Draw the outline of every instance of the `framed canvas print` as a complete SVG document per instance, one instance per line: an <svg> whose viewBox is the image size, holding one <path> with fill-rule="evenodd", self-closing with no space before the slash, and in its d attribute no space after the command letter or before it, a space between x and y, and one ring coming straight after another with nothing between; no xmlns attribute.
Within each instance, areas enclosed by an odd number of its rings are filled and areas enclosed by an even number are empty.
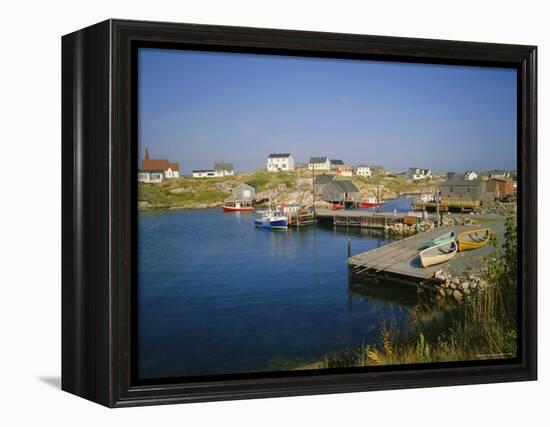
<svg viewBox="0 0 550 427"><path fill-rule="evenodd" d="M63 326L62 389L110 407L528 380L536 379L536 47L528 46L148 22L109 20L62 37Z"/></svg>

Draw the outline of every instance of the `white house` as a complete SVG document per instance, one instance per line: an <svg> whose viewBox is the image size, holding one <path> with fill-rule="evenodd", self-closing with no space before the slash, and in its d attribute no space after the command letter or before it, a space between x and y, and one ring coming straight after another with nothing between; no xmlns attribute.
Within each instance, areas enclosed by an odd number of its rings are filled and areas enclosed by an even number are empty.
<svg viewBox="0 0 550 427"><path fill-rule="evenodd" d="M327 171L331 170L331 163L328 157L311 157L308 164L308 169L311 170L316 170Z"/></svg>
<svg viewBox="0 0 550 427"><path fill-rule="evenodd" d="M356 175L366 177L371 177L372 175L371 168L367 165L362 164L364 165L359 165L357 166L355 171Z"/></svg>
<svg viewBox="0 0 550 427"><path fill-rule="evenodd" d="M435 194L429 193L422 193L420 197L421 202L427 203L428 202L434 202L435 200Z"/></svg>
<svg viewBox="0 0 550 427"><path fill-rule="evenodd" d="M432 177L432 173L430 169L413 168L409 168L407 175L408 178L413 180L417 180L430 178Z"/></svg>
<svg viewBox="0 0 550 427"><path fill-rule="evenodd" d="M510 178L511 175L509 171L501 170L493 170L489 172L489 178L504 179Z"/></svg>
<svg viewBox="0 0 550 427"><path fill-rule="evenodd" d="M478 178L478 174L474 171L466 171L464 175L464 179L467 180L475 180Z"/></svg>
<svg viewBox="0 0 550 427"><path fill-rule="evenodd" d="M214 170L221 176L233 176L234 174L233 164L231 163L226 163L222 161L222 162L214 164Z"/></svg>
<svg viewBox="0 0 550 427"><path fill-rule="evenodd" d="M227 176L233 176L234 174L233 163L226 163L222 161L222 162L214 164L214 169L206 169L192 170L192 174L193 178L215 178Z"/></svg>
<svg viewBox="0 0 550 427"><path fill-rule="evenodd" d="M141 172L154 172L163 171L163 179L179 178L179 163L175 162L170 162L166 159L151 159L148 152L148 148L145 148L145 155L142 161Z"/></svg>
<svg viewBox="0 0 550 427"><path fill-rule="evenodd" d="M223 173L216 171L213 169L202 169L200 170L192 170L192 174L193 178L207 178L222 177Z"/></svg>
<svg viewBox="0 0 550 427"><path fill-rule="evenodd" d="M290 153L273 153L268 156L267 161L267 172L292 171L295 169L295 165L293 157Z"/></svg>
<svg viewBox="0 0 550 427"><path fill-rule="evenodd" d="M163 182L165 178L165 174L163 170L140 170L138 173L138 182L147 183L159 183Z"/></svg>

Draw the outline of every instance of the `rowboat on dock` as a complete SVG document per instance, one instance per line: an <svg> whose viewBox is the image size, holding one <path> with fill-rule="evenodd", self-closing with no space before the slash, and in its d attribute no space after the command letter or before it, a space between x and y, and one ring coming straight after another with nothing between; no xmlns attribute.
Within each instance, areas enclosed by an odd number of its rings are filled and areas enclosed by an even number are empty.
<svg viewBox="0 0 550 427"><path fill-rule="evenodd" d="M454 240L450 240L452 241L445 242L426 249L422 250L419 254L422 266L425 268L446 262L453 258L456 254L458 250L458 246Z"/></svg>
<svg viewBox="0 0 550 427"><path fill-rule="evenodd" d="M435 238L424 243L423 247L428 248L444 243L447 243L455 240L456 234L454 230L449 232Z"/></svg>
<svg viewBox="0 0 550 427"><path fill-rule="evenodd" d="M268 211L262 215L262 217L255 219L254 223L256 227L271 229L288 229L288 218L279 212L274 212Z"/></svg>
<svg viewBox="0 0 550 427"><path fill-rule="evenodd" d="M458 235L458 245L460 252L479 248L485 245L489 242L491 233L491 228L483 228L463 232Z"/></svg>
<svg viewBox="0 0 550 427"><path fill-rule="evenodd" d="M254 202L252 201L225 201L221 209L225 212L249 211L254 211L255 207L254 206Z"/></svg>

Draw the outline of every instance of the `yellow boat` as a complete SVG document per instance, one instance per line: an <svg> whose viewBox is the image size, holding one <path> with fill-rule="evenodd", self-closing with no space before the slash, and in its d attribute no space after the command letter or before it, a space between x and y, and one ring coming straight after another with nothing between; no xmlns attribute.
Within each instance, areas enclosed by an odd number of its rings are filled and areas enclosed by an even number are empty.
<svg viewBox="0 0 550 427"><path fill-rule="evenodd" d="M483 229L478 229L466 231L459 234L457 239L460 252L479 248L485 245L489 242L491 233L491 228L481 228Z"/></svg>

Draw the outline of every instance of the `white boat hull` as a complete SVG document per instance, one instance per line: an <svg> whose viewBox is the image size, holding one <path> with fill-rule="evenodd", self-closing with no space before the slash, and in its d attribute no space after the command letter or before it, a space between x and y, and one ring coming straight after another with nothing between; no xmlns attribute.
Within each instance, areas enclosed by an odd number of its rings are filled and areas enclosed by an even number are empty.
<svg viewBox="0 0 550 427"><path fill-rule="evenodd" d="M420 258L422 266L425 268L446 262L453 258L456 254L458 250L458 246L454 240L450 242L445 242L434 246L424 250L419 253Z"/></svg>

